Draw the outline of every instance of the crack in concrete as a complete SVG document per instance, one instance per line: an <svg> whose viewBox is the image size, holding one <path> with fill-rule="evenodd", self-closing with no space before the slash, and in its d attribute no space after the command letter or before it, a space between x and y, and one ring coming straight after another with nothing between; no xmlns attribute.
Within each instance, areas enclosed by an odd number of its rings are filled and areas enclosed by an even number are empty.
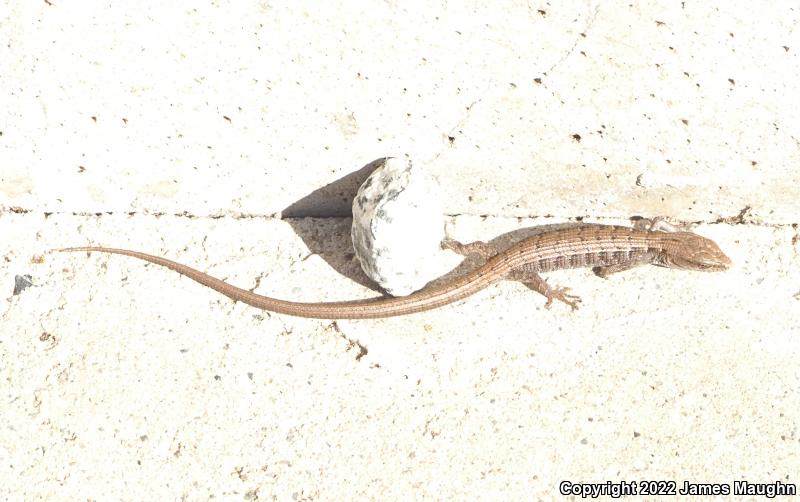
<svg viewBox="0 0 800 502"><path fill-rule="evenodd" d="M347 220L351 217L339 216L321 216L283 217L273 214L253 214L247 213L219 215L194 215L186 212L178 213L142 213L126 211L122 214L132 217L137 216L145 216L155 218L167 217L217 220L230 218L235 220L244 219L259 219L292 222L306 219L327 220ZM587 219L602 220L629 220L631 216L619 216L611 215L599 216L591 215L567 216L552 214L534 214L522 216L511 216L506 214L484 213L465 213L444 213L445 218L468 217L485 219L492 218L505 219L503 218L541 220L556 220L566 222L581 222ZM772 223L757 219L752 214L752 206L746 205L735 216L720 216L712 220L670 220L678 223L695 224L714 224L747 225L772 228L797 227L800 222ZM52 215L62 216L91 217L114 216L119 214L113 211L99 213L91 212L55 212L51 211L39 213L33 210L25 210L22 214L41 214L46 218ZM8 213L20 214L18 211L0 210L0 217Z"/></svg>
<svg viewBox="0 0 800 502"><path fill-rule="evenodd" d="M562 57L552 64L548 70L543 75L549 75L556 67L560 65L573 54L578 44L582 38L587 38L589 32L593 24L596 19L600 9L600 3L598 3L592 13L592 0L587 0L587 11L589 12L588 19L582 31L576 37L571 47L566 51Z"/></svg>
<svg viewBox="0 0 800 502"><path fill-rule="evenodd" d="M360 361L363 357L367 355L369 351L366 346L357 340L349 336L341 329L336 321L333 321L326 329L336 332L347 344L347 348L346 351L348 352L353 349L359 350L355 356L355 361Z"/></svg>

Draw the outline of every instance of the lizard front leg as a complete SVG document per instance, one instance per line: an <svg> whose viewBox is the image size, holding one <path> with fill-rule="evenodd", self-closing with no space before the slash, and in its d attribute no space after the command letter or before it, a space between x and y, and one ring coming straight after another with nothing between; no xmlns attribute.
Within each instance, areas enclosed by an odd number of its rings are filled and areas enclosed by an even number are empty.
<svg viewBox="0 0 800 502"><path fill-rule="evenodd" d="M598 277L605 278L612 274L622 272L642 265L642 263L634 262L630 262L626 263L622 263L614 265L604 266L598 266L591 269Z"/></svg>
<svg viewBox="0 0 800 502"><path fill-rule="evenodd" d="M673 232L677 232L682 231L682 229L670 223L662 216L658 216L651 219L642 219L635 222L633 226L637 229L650 231Z"/></svg>

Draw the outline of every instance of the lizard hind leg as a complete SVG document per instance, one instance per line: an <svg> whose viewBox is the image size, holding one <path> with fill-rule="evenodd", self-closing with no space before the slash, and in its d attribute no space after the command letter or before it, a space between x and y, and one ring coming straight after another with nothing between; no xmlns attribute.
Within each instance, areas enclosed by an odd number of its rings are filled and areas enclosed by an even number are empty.
<svg viewBox="0 0 800 502"><path fill-rule="evenodd" d="M460 255L465 256L477 255L479 258L488 259L495 255L498 251L485 241L477 241L469 243L462 243L448 237L447 237L441 241L441 248L444 249L453 251Z"/></svg>
<svg viewBox="0 0 800 502"><path fill-rule="evenodd" d="M547 300L545 304L545 308L550 309L554 300L557 300L570 306L573 311L578 309L581 298L576 295L569 294L570 287L551 287L533 268L520 267L510 271L505 278L507 280L517 281L522 283L531 289L543 295Z"/></svg>

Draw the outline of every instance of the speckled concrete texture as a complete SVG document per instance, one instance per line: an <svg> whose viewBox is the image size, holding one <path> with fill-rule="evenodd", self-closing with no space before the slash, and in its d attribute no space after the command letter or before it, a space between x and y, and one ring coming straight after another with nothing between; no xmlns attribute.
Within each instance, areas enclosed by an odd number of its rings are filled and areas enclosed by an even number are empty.
<svg viewBox="0 0 800 502"><path fill-rule="evenodd" d="M0 112L0 388L0 497L12 500L552 500L562 484L658 480L732 485L735 480L796 486L800 463L800 94L796 2L541 2L412 4L400 2L41 2L0 1L0 82L6 98ZM411 160L441 185L450 236L462 241L493 239L521 228L579 221L626 224L631 216L665 216L715 240L735 263L727 273L701 274L646 267L601 280L583 269L549 274L550 283L571 287L585 302L576 313L559 304L547 311L542 297L515 283L499 283L458 304L412 316L370 321L315 321L270 314L231 301L170 271L118 256L51 253L52 248L89 244L132 248L176 259L255 292L304 301L377 297L353 255L347 209L367 168L387 155ZM12 295L17 276L30 275L33 286Z"/></svg>

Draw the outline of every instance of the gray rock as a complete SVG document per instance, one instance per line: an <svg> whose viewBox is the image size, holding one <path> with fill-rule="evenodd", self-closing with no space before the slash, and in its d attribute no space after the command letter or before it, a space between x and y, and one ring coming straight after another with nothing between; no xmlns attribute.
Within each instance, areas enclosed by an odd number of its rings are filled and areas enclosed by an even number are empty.
<svg viewBox="0 0 800 502"><path fill-rule="evenodd" d="M389 293L396 296L406 295L419 289L439 275L440 268L435 256L441 253L440 243L444 235L444 218L438 184L421 170L412 168L411 162L404 162L400 159L388 158L383 165L377 168L361 186L353 203L353 220L351 235L356 254L365 273Z"/></svg>

